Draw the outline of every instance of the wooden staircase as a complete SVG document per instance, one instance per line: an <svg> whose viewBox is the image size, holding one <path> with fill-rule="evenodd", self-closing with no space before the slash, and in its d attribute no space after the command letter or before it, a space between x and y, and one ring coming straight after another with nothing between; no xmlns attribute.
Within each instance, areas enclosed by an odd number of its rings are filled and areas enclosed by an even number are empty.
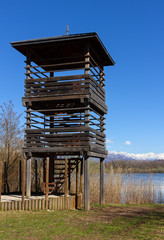
<svg viewBox="0 0 164 240"><path fill-rule="evenodd" d="M61 157L62 158L55 159L54 162L54 182L48 183L48 193L49 195L53 193L60 193L65 182L65 159ZM78 162L78 165L81 160L81 158L79 157L73 157L68 159L67 173L67 177L71 176L71 175L76 168ZM46 193L46 184L47 183L43 182L43 192Z"/></svg>
<svg viewBox="0 0 164 240"><path fill-rule="evenodd" d="M64 183L65 183L65 159L59 158L61 159L55 159L54 162L54 181L56 185L56 187L54 191L55 192L60 192ZM72 174L71 173L75 170L77 162L78 160L78 164L81 160L81 158L77 158L73 157L68 159L68 176Z"/></svg>

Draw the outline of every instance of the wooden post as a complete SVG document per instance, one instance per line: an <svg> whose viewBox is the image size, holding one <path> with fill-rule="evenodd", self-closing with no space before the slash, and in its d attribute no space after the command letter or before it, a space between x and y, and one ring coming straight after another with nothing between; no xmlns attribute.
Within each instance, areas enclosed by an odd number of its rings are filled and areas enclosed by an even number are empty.
<svg viewBox="0 0 164 240"><path fill-rule="evenodd" d="M79 167L78 158L76 161L76 198L79 192Z"/></svg>
<svg viewBox="0 0 164 240"><path fill-rule="evenodd" d="M1 199L2 185L2 160L0 160L0 202L1 204Z"/></svg>
<svg viewBox="0 0 164 240"><path fill-rule="evenodd" d="M104 89L104 74L105 76L104 71L104 67L102 66L100 66L101 70L100 71L100 84L103 89Z"/></svg>
<svg viewBox="0 0 164 240"><path fill-rule="evenodd" d="M31 195L31 158L26 158L26 165L27 163L26 167L27 169L26 180L26 197L30 197ZM31 58L29 53L27 54L26 63L26 79L29 80L31 79ZM27 121L26 119L27 123L27 129L30 129L31 127L31 107L29 103L26 104L27 110ZM22 188L22 192L23 194L23 190ZM24 180L24 175L23 178ZM25 188L24 191L25 193ZM24 167L23 168L24 170ZM24 185L25 187L25 184Z"/></svg>
<svg viewBox="0 0 164 240"><path fill-rule="evenodd" d="M71 159L68 159L68 186L69 194L71 194Z"/></svg>
<svg viewBox="0 0 164 240"><path fill-rule="evenodd" d="M83 158L81 159L81 163L80 176L80 193L82 193L82 189L83 177Z"/></svg>
<svg viewBox="0 0 164 240"><path fill-rule="evenodd" d="M22 160L22 208L24 211L24 207L25 195L25 181L26 175L25 177L26 173L25 175L26 171L26 161L23 157Z"/></svg>
<svg viewBox="0 0 164 240"><path fill-rule="evenodd" d="M79 187L79 163L77 158L76 163L76 209L78 206L78 201Z"/></svg>
<svg viewBox="0 0 164 240"><path fill-rule="evenodd" d="M86 211L90 210L90 188L89 183L90 185L89 176L89 158L86 154L85 156L84 163L84 210Z"/></svg>
<svg viewBox="0 0 164 240"><path fill-rule="evenodd" d="M27 167L26 165L27 170L26 181L26 196L28 199L31 195L31 158L27 159L26 163L27 161Z"/></svg>
<svg viewBox="0 0 164 240"><path fill-rule="evenodd" d="M54 182L54 157L50 157L49 162L49 181L50 183ZM54 117L50 117L50 125L49 123L50 129L54 128ZM52 72L50 72L50 77L53 77L54 75L54 73ZM52 134L51 131L50 134Z"/></svg>
<svg viewBox="0 0 164 240"><path fill-rule="evenodd" d="M54 72L50 72L50 77L54 77Z"/></svg>
<svg viewBox="0 0 164 240"><path fill-rule="evenodd" d="M49 181L50 183L54 182L54 157L50 157L49 160Z"/></svg>
<svg viewBox="0 0 164 240"><path fill-rule="evenodd" d="M64 195L65 209L69 208L68 207L68 160L66 156L65 161L65 195Z"/></svg>
<svg viewBox="0 0 164 240"><path fill-rule="evenodd" d="M46 202L46 209L48 209L48 194L49 188L48 190L49 176L49 157L47 157L46 160L46 196L45 194L46 200L45 198Z"/></svg>
<svg viewBox="0 0 164 240"><path fill-rule="evenodd" d="M35 191L37 194L38 188L37 185L38 187L37 182L37 160L35 160Z"/></svg>
<svg viewBox="0 0 164 240"><path fill-rule="evenodd" d="M44 157L43 162L43 182L46 182L46 172L45 167L46 161Z"/></svg>
<svg viewBox="0 0 164 240"><path fill-rule="evenodd" d="M105 178L104 180L105 172L105 165L104 158L100 158L100 204L105 204Z"/></svg>
<svg viewBox="0 0 164 240"><path fill-rule="evenodd" d="M104 180L105 174L105 165L104 158L100 158L100 204L105 204L105 178ZM100 117L100 132L104 133L104 115L103 115L101 116ZM103 82L101 82L102 86L103 89Z"/></svg>
<svg viewBox="0 0 164 240"><path fill-rule="evenodd" d="M85 157L84 162L84 209L85 211L90 210L90 194L89 177L89 157L88 157L86 152L84 152ZM90 66L89 61L90 61L89 44L86 49L85 58L85 74L89 74L90 72ZM89 109L88 109L86 110L85 111L85 127L89 127ZM89 107L89 104L88 99L85 99L85 106L88 107Z"/></svg>
<svg viewBox="0 0 164 240"><path fill-rule="evenodd" d="M90 62L89 64L90 59L89 46L89 45L86 46L85 55L85 63L86 61L85 66L85 74L89 74L90 72L89 68L90 70Z"/></svg>

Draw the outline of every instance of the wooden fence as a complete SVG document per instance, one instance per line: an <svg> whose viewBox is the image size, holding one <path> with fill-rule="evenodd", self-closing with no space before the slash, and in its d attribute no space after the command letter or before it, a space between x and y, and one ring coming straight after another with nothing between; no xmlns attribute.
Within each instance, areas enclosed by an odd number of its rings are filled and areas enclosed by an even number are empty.
<svg viewBox="0 0 164 240"><path fill-rule="evenodd" d="M25 200L24 205L24 209L21 201L9 201L1 202L0 205L0 210L5 211L16 210L20 211L21 210L29 211L34 210L45 210L46 208L46 203L45 199L41 198L36 198L38 199L31 199ZM60 197L49 197L48 200L48 209L53 210L63 210L67 209L70 210L74 210L76 206L75 196L68 196L67 201L67 206L65 206L64 201L64 196Z"/></svg>

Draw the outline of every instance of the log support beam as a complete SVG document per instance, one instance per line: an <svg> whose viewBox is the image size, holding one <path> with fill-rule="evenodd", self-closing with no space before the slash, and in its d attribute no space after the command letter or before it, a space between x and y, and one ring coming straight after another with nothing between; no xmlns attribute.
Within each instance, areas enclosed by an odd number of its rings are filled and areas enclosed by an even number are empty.
<svg viewBox="0 0 164 240"><path fill-rule="evenodd" d="M35 191L37 194L38 190L38 183L37 185L38 172L37 160L35 160Z"/></svg>
<svg viewBox="0 0 164 240"><path fill-rule="evenodd" d="M68 159L66 156L65 161L65 188L64 199L65 209L69 208L68 207Z"/></svg>
<svg viewBox="0 0 164 240"><path fill-rule="evenodd" d="M71 161L69 158L68 163L68 186L69 194L71 194Z"/></svg>
<svg viewBox="0 0 164 240"><path fill-rule="evenodd" d="M26 180L26 196L28 199L31 195L31 164L32 158L28 158L26 162L27 162L26 169L27 167Z"/></svg>
<svg viewBox="0 0 164 240"><path fill-rule="evenodd" d="M55 158L51 157L49 159L49 181L50 183L54 182L54 159Z"/></svg>
<svg viewBox="0 0 164 240"><path fill-rule="evenodd" d="M49 187L48 189L49 177L49 157L47 157L46 160L46 192L45 199L46 205L46 209L48 209L48 195Z"/></svg>
<svg viewBox="0 0 164 240"><path fill-rule="evenodd" d="M25 158L22 158L22 165L21 163L22 167L22 210L24 210L25 195L25 184L26 180L25 182L26 178L26 162Z"/></svg>
<svg viewBox="0 0 164 240"><path fill-rule="evenodd" d="M105 204L105 177L104 179L105 173L105 165L104 158L100 158L100 203L101 205Z"/></svg>
<svg viewBox="0 0 164 240"><path fill-rule="evenodd" d="M86 154L84 161L84 210L86 211L90 210L90 188L89 173L89 158Z"/></svg>
<svg viewBox="0 0 164 240"><path fill-rule="evenodd" d="M83 157L81 160L80 176L80 193L82 193L83 179Z"/></svg>
<svg viewBox="0 0 164 240"><path fill-rule="evenodd" d="M27 198L31 197L31 160L32 160L30 157L28 160L27 158L26 164L27 162L26 166L27 170L26 177L26 196Z"/></svg>

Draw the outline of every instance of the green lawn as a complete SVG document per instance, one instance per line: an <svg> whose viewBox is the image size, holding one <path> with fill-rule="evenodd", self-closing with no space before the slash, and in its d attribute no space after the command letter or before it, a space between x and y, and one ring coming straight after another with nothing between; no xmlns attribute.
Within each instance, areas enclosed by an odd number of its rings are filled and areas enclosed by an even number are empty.
<svg viewBox="0 0 164 240"><path fill-rule="evenodd" d="M71 211L44 211L22 212L0 212L0 239L40 239L38 240L47 239L108 239L124 239L128 240L135 239L163 239L164 235L164 205L152 204L154 205L106 205L102 207L98 205L91 206L91 211L85 212L81 210Z"/></svg>

